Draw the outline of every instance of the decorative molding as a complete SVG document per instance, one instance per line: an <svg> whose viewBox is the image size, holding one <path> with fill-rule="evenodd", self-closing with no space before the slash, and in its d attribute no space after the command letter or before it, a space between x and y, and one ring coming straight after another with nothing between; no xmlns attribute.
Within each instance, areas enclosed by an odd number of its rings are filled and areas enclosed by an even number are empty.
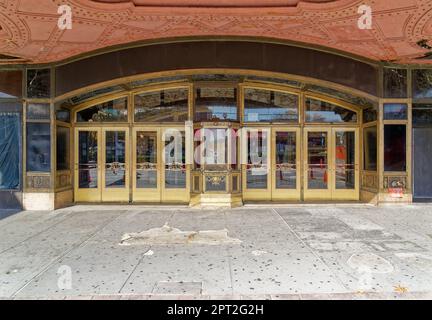
<svg viewBox="0 0 432 320"><path fill-rule="evenodd" d="M0 54L26 59L31 63L42 63L55 62L115 46L139 42L189 37L229 37L234 36L272 39L309 44L328 48L378 61L389 61L397 63L416 63L432 64L432 59L417 60L429 51L416 44L423 39L429 39L432 32L432 0L372 1L373 23L371 30L362 30L357 27L358 8L360 4L358 0L341 0L335 1L313 0L302 1L296 0L222 0L218 1L202 0L169 0L165 2L153 0L143 0L105 1L75 0L27 0L25 1L0 1ZM58 16L57 7L64 4L70 5L73 13L73 26L71 30L60 30L57 26ZM19 63L20 59L1 62L7 64ZM163 6L150 6L156 3L164 3ZM193 2L199 7L188 7ZM268 5L286 4L273 7Z"/></svg>
<svg viewBox="0 0 432 320"><path fill-rule="evenodd" d="M50 187L50 176L43 176L31 175L27 175L26 180L26 187L29 189L49 189Z"/></svg>

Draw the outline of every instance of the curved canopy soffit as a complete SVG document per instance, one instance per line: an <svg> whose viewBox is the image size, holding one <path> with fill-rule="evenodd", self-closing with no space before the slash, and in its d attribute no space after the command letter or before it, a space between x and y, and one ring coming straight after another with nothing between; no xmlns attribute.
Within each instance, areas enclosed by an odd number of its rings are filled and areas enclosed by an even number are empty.
<svg viewBox="0 0 432 320"><path fill-rule="evenodd" d="M30 63L46 63L59 61L98 50L143 41L182 37L232 36L266 38L317 45L377 61L389 61L399 63L432 63L432 59L419 59L430 52L432 45L432 0L401 0L395 1L367 0L360 2L356 0L217 0L168 0L164 1L150 0L28 0L24 1L0 0L0 64L21 62L10 58L19 57ZM61 30L58 26L58 7L65 4L70 5L73 14L72 29ZM358 9L361 4L371 5L373 16L372 29L359 29L357 23L360 16Z"/></svg>

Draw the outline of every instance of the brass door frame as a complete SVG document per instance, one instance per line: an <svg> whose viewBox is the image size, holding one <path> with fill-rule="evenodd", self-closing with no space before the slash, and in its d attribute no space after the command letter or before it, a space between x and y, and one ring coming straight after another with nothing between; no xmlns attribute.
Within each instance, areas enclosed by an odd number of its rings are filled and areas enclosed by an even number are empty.
<svg viewBox="0 0 432 320"><path fill-rule="evenodd" d="M182 203L188 203L190 200L190 163L189 165L185 159L186 174L186 183L185 188L165 188L165 166L163 154L164 154L165 142L163 138L166 131L176 129L184 133L185 139L185 158L187 160L188 146L188 138L186 137L187 131L186 133L185 127L162 127L160 133L161 131L160 140L161 150L160 154L161 158L161 195L161 202Z"/></svg>
<svg viewBox="0 0 432 320"><path fill-rule="evenodd" d="M360 169L359 171L360 163L360 157L359 155L361 151L360 149L359 136L359 129L351 127L333 127L331 132L332 136L332 142L331 147L333 156L332 163L332 172L333 172L331 181L332 185L332 200L359 200L359 185ZM354 150L355 154L354 158L355 178L355 182L354 189L337 189L336 186L336 131L349 132L354 132L355 137L354 139L355 143Z"/></svg>
<svg viewBox="0 0 432 320"><path fill-rule="evenodd" d="M134 126L132 130L132 164L131 168L132 178L132 202L154 202L156 203L161 202L161 172L162 168L161 163L162 163L161 138L161 128L157 127L152 128L141 126ZM157 162L156 166L157 174L157 188L136 188L137 182L136 176L137 170L137 132L156 132L156 142Z"/></svg>
<svg viewBox="0 0 432 320"><path fill-rule="evenodd" d="M243 200L270 201L271 199L272 184L271 183L271 171L272 159L271 161L272 153L272 133L270 125L265 127L263 126L257 127L243 127L241 131L242 151L241 158L242 156L242 184ZM247 138L249 130L260 130L267 133L267 189L248 189L247 186L247 149Z"/></svg>
<svg viewBox="0 0 432 320"><path fill-rule="evenodd" d="M101 157L102 161L101 172L101 202L129 202L129 192L130 182L129 166L130 160L129 156L130 154L129 147L130 143L129 136L129 127L104 127L101 129L102 135L102 144L100 149L102 154ZM110 131L117 132L121 131L125 131L125 184L124 188L106 188L106 174L107 169L106 164L106 133Z"/></svg>
<svg viewBox="0 0 432 320"><path fill-rule="evenodd" d="M285 200L292 201L299 201L301 197L301 143L300 132L301 132L299 127L283 127L272 127L271 150L271 186L272 186L271 190L272 200L281 201ZM288 189L276 188L276 132L294 132L296 135L296 176L296 189Z"/></svg>
<svg viewBox="0 0 432 320"><path fill-rule="evenodd" d="M359 200L359 178L360 174L359 169L359 146L359 129L356 127L351 127L335 126L331 127L317 126L305 127L303 133L303 187L303 197L305 201L312 200ZM337 131L350 132L354 132L355 136L355 144L354 148L355 156L355 185L354 189L336 189L336 140L335 136ZM308 132L327 132L327 189L308 189L308 183L309 169L308 160Z"/></svg>
<svg viewBox="0 0 432 320"><path fill-rule="evenodd" d="M101 171L102 161L102 156L101 154L102 150L101 146L102 142L102 129L99 127L76 127L74 134L75 136L75 147L74 145L75 152L74 159L75 157L74 174L74 186L75 202L102 202L102 175ZM91 188L80 189L79 186L79 131L92 132L97 132L97 171L98 187L93 189Z"/></svg>

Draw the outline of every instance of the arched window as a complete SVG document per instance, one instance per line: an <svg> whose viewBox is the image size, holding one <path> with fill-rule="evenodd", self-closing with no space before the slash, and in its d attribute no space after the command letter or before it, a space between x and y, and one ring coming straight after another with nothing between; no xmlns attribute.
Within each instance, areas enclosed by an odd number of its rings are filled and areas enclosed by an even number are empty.
<svg viewBox="0 0 432 320"><path fill-rule="evenodd" d="M308 97L307 97L305 101L306 108L305 111L305 118L306 122L319 123L357 123L357 114L356 112L328 102Z"/></svg>
<svg viewBox="0 0 432 320"><path fill-rule="evenodd" d="M188 95L189 91L188 88L175 88L173 89L167 89L142 93L135 96L134 100L135 105L134 118L135 122L182 122L188 120Z"/></svg>
<svg viewBox="0 0 432 320"><path fill-rule="evenodd" d="M123 97L121 98L101 103L82 110L77 113L77 122L128 122L127 101L127 97Z"/></svg>
<svg viewBox="0 0 432 320"><path fill-rule="evenodd" d="M298 122L298 95L283 92L264 89L249 88L245 88L244 93L244 122Z"/></svg>

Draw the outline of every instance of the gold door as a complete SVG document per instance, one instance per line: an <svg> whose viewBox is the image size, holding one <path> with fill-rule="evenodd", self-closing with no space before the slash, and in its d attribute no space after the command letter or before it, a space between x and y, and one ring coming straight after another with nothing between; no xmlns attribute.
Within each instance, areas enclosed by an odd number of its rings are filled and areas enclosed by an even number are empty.
<svg viewBox="0 0 432 320"><path fill-rule="evenodd" d="M161 202L177 202L184 203L189 202L190 198L189 175L189 167L186 163L186 142L185 129L184 128L163 128L161 131L161 145L163 146L163 150L161 150L162 157L161 168Z"/></svg>
<svg viewBox="0 0 432 320"><path fill-rule="evenodd" d="M332 147L333 159L332 170L333 174L331 183L332 187L332 200L359 200L359 170L358 129L354 128L332 128Z"/></svg>
<svg viewBox="0 0 432 320"><path fill-rule="evenodd" d="M331 200L332 196L331 189L331 172L330 168L331 158L331 129L323 128L304 128L304 139L303 143L304 149L304 161L303 165L304 173L304 200Z"/></svg>
<svg viewBox="0 0 432 320"><path fill-rule="evenodd" d="M101 130L97 128L77 128L75 132L75 190L75 202L101 202L101 188L102 184L101 179L101 154L100 150L101 142Z"/></svg>
<svg viewBox="0 0 432 320"><path fill-rule="evenodd" d="M304 135L304 200L359 200L359 174L358 129L354 128L326 128L319 127L315 128L305 128Z"/></svg>
<svg viewBox="0 0 432 320"><path fill-rule="evenodd" d="M133 128L133 135L133 172L132 183L133 195L132 197L134 202L161 202L161 165L160 130L157 128L150 129L138 128Z"/></svg>
<svg viewBox="0 0 432 320"><path fill-rule="evenodd" d="M300 200L300 187L301 183L300 178L300 128L292 128L288 129L284 128L273 128L272 135L272 164L271 168L272 192L272 200L281 201L296 201Z"/></svg>
<svg viewBox="0 0 432 320"><path fill-rule="evenodd" d="M243 176L242 181L243 189L243 199L246 200L266 201L271 200L271 172L270 168L271 164L271 132L270 128L244 128L242 134L242 143L243 145L241 150L245 152L242 156Z"/></svg>
<svg viewBox="0 0 432 320"><path fill-rule="evenodd" d="M129 128L117 128L103 128L102 131L102 179L102 202L129 202Z"/></svg>

